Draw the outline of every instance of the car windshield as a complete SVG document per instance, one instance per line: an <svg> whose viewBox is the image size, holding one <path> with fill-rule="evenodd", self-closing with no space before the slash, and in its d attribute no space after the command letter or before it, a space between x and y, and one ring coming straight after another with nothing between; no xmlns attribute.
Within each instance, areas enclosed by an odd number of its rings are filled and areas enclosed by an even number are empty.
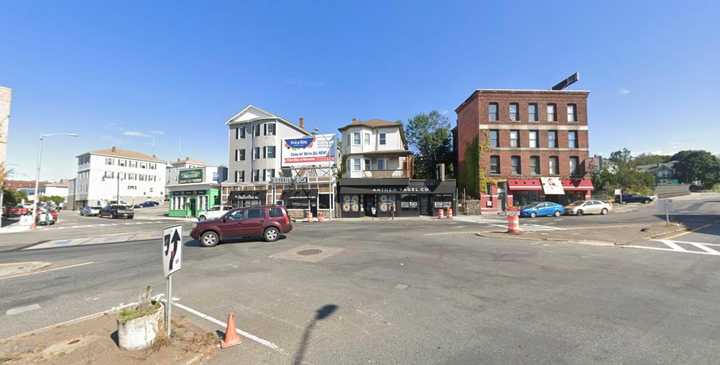
<svg viewBox="0 0 720 365"><path fill-rule="evenodd" d="M113 207L117 208L115 209L123 210L128 209L128 207L124 205L117 205Z"/></svg>

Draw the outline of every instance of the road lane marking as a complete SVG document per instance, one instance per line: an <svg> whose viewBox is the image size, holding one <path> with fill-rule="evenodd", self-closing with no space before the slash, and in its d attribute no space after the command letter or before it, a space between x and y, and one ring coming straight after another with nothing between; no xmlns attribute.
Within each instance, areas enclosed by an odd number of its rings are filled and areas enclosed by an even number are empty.
<svg viewBox="0 0 720 365"><path fill-rule="evenodd" d="M93 260L88 262L68 265L51 268L44 270L37 271L18 274L4 277L0 277L0 280L10 279L43 273L45 273L60 270L78 267L89 265L95 263Z"/></svg>
<svg viewBox="0 0 720 365"><path fill-rule="evenodd" d="M227 328L227 323L219 320L215 318L203 313L189 307L176 302L173 299L173 306L184 310L199 317L215 324L223 328ZM281 348L273 343L269 341L249 333L236 328L236 332L240 335L249 339L261 345L269 348L276 351L283 352ZM163 302L166 302L166 299L162 299Z"/></svg>
<svg viewBox="0 0 720 365"><path fill-rule="evenodd" d="M659 242L664 244L670 248L635 245L624 245L620 247L624 247L644 249L675 252L684 253L705 255L709 255L720 256L720 252L713 249L707 246L706 247L707 243L684 241L675 241L664 239L660 239L652 241ZM703 251L699 251L689 250L679 245L678 243L693 246Z"/></svg>
<svg viewBox="0 0 720 365"><path fill-rule="evenodd" d="M41 308L40 305L35 303L30 305L23 306L12 308L7 310L5 314L9 316L20 314L26 312L37 310Z"/></svg>

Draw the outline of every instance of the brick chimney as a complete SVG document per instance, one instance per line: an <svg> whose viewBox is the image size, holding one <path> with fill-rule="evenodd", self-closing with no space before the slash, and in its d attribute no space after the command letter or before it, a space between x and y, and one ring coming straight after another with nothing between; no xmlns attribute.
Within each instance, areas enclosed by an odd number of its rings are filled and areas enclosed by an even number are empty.
<svg viewBox="0 0 720 365"><path fill-rule="evenodd" d="M301 117L300 116L298 124L301 129L304 129L304 119L305 118Z"/></svg>
<svg viewBox="0 0 720 365"><path fill-rule="evenodd" d="M111 150L112 152L116 152L117 149L116 146L112 146Z"/></svg>

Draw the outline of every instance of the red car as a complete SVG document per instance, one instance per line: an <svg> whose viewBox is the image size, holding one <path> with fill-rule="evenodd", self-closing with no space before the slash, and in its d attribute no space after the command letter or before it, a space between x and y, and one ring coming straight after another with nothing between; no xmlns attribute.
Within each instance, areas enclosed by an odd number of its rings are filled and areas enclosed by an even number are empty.
<svg viewBox="0 0 720 365"><path fill-rule="evenodd" d="M199 222L190 233L191 237L197 240L205 247L212 247L225 240L249 237L262 237L265 241L272 242L280 238L280 235L289 232L294 228L285 208L281 206L265 206L230 210L220 218Z"/></svg>
<svg viewBox="0 0 720 365"><path fill-rule="evenodd" d="M27 208L20 205L19 205L15 207L7 207L6 206L4 215L8 217L17 217L29 214L30 210L30 209Z"/></svg>

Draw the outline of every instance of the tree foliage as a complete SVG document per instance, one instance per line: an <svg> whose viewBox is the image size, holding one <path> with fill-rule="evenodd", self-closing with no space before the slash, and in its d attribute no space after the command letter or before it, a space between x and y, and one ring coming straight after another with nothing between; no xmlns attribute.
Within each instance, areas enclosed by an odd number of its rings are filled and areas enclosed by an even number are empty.
<svg viewBox="0 0 720 365"><path fill-rule="evenodd" d="M27 199L27 194L22 191L18 191L14 189L7 188L3 188L3 205L6 207L13 207L21 203L22 201Z"/></svg>
<svg viewBox="0 0 720 365"><path fill-rule="evenodd" d="M655 164L665 163L670 161L672 156L668 155L649 154L645 153L634 157L632 160L632 166L650 165Z"/></svg>
<svg viewBox="0 0 720 365"><path fill-rule="evenodd" d="M452 164L453 160L452 141L450 130L450 124L447 118L437 111L432 111L429 113L421 113L409 119L405 131L406 137L411 149L416 153L415 168L415 178L435 178L435 173L436 165L440 163L444 163L446 168L446 173L452 174L453 168Z"/></svg>
<svg viewBox="0 0 720 365"><path fill-rule="evenodd" d="M56 204L57 205L64 202L65 200L65 198L61 196L54 195L52 196L41 196L40 199L41 202L52 202Z"/></svg>
<svg viewBox="0 0 720 365"><path fill-rule="evenodd" d="M632 156L631 151L625 148L625 149L611 153L609 160L614 164L613 170L606 168L593 174L592 179L596 191L604 191L610 194L616 189L621 189L625 192L639 193L644 194L651 194L654 188L655 182L655 178L652 174L641 172L635 169L636 165Z"/></svg>
<svg viewBox="0 0 720 365"><path fill-rule="evenodd" d="M678 177L682 182L689 183L697 183L706 187L711 187L716 183L720 182L720 160L708 151L700 150L688 150L681 151L672 156L672 160L677 162L675 166L675 170Z"/></svg>

